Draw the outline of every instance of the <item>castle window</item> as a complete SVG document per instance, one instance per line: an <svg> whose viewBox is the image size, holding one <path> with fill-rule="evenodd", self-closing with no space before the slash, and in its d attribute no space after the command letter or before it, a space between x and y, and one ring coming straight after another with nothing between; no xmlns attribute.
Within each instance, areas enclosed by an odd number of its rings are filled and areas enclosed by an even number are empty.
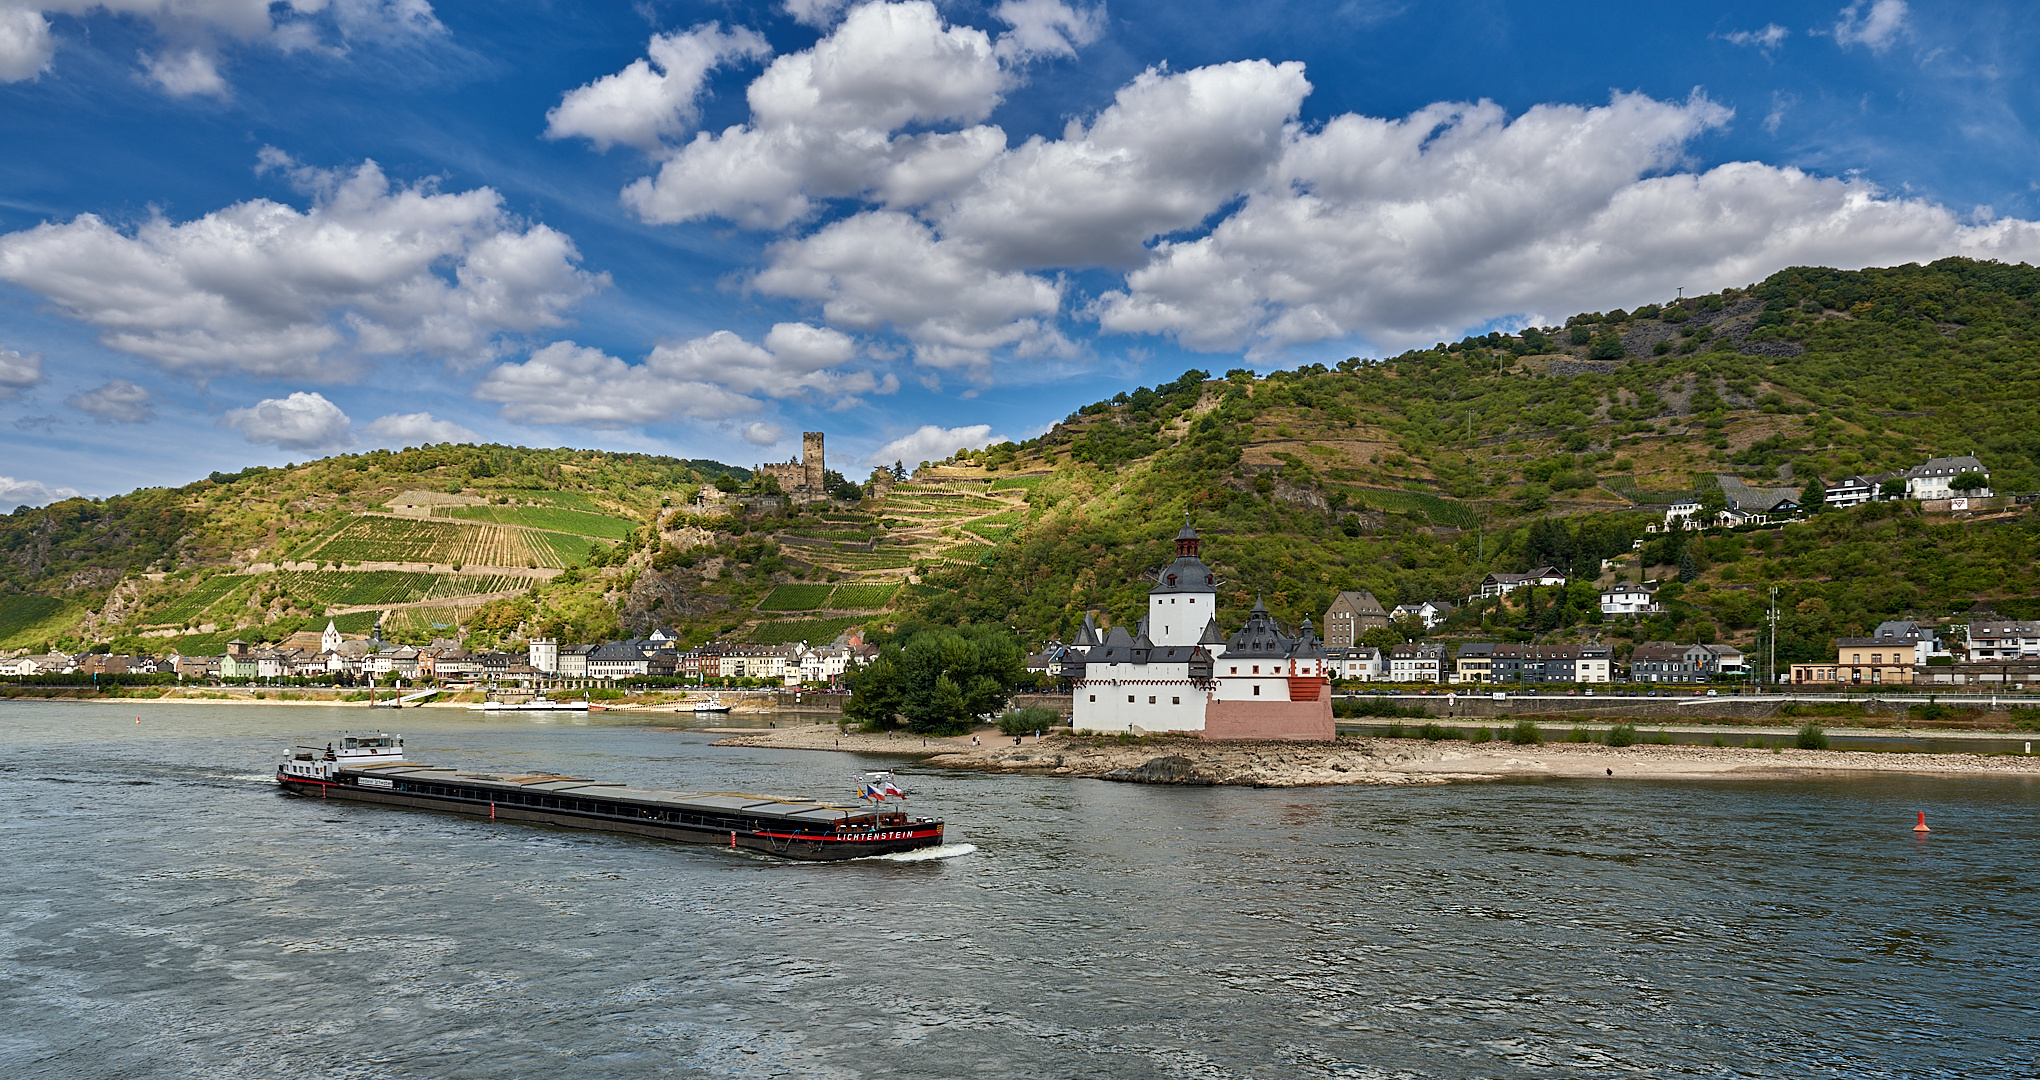
<svg viewBox="0 0 2040 1080"><path fill-rule="evenodd" d="M1135 703L1136 699L1134 695L1128 695L1127 699L1129 703Z"/></svg>
<svg viewBox="0 0 2040 1080"><path fill-rule="evenodd" d="M1156 696L1150 696L1148 700L1150 704L1156 704Z"/></svg>
<svg viewBox="0 0 2040 1080"><path fill-rule="evenodd" d="M1254 696L1259 696L1261 692L1261 687L1257 684L1253 686L1252 692Z"/></svg>
<svg viewBox="0 0 2040 1080"><path fill-rule="evenodd" d="M1095 694L1091 694L1093 695L1089 695L1089 701L1094 703L1097 699Z"/></svg>
<svg viewBox="0 0 2040 1080"><path fill-rule="evenodd" d="M1260 673L1260 665L1254 665L1252 670L1255 675Z"/></svg>
<svg viewBox="0 0 2040 1080"><path fill-rule="evenodd" d="M1172 705L1180 705L1181 701L1180 696L1172 696Z"/></svg>

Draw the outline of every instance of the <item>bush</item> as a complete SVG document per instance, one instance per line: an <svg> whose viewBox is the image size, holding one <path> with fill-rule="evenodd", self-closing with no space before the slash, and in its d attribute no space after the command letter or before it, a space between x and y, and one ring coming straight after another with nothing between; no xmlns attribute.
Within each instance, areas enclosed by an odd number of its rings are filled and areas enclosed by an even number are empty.
<svg viewBox="0 0 2040 1080"><path fill-rule="evenodd" d="M1795 746L1800 749L1813 750L1826 750L1830 748L1830 741L1824 730L1812 722L1808 722L1798 729L1795 740Z"/></svg>
<svg viewBox="0 0 2040 1080"><path fill-rule="evenodd" d="M1390 722L1384 729L1382 733L1383 737L1390 738L1407 738L1405 726L1399 722Z"/></svg>
<svg viewBox="0 0 2040 1080"><path fill-rule="evenodd" d="M1494 734L1492 730L1485 727L1475 729L1470 737L1470 741L1476 743L1485 743L1490 741L1494 738Z"/></svg>
<svg viewBox="0 0 2040 1080"><path fill-rule="evenodd" d="M1612 747L1626 747L1635 745L1638 740L1636 729L1632 723L1622 723L1613 726L1605 734L1605 744Z"/></svg>
<svg viewBox="0 0 2040 1080"><path fill-rule="evenodd" d="M1432 741L1460 739L1466 738L1465 734L1461 729L1451 728L1434 722L1424 724L1420 730L1421 738Z"/></svg>
<svg viewBox="0 0 2040 1080"><path fill-rule="evenodd" d="M1522 719L1517 721L1511 729L1509 735L1509 740L1512 744L1521 745L1541 745L1544 741L1543 734L1536 723L1528 719Z"/></svg>
<svg viewBox="0 0 2040 1080"><path fill-rule="evenodd" d="M1589 743L1594 741L1592 732L1584 726L1575 725L1568 734L1566 741L1570 743Z"/></svg>
<svg viewBox="0 0 2040 1080"><path fill-rule="evenodd" d="M1370 697L1359 699L1348 699L1337 701L1334 705L1334 713L1336 718L1382 717L1387 718L1421 718L1428 715L1421 706L1400 706L1390 699L1379 697Z"/></svg>
<svg viewBox="0 0 2040 1080"><path fill-rule="evenodd" d="M997 725L1000 731L1007 736L1019 736L1038 731L1045 731L1062 722L1062 717L1055 710L1041 706L1028 706L1008 711L998 718Z"/></svg>

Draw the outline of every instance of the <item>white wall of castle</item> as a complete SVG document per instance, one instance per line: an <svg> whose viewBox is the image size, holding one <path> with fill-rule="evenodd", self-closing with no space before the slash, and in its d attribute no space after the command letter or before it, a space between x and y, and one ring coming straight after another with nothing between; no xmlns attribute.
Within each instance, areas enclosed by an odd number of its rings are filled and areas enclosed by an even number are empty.
<svg viewBox="0 0 2040 1080"><path fill-rule="evenodd" d="M1089 664L1085 679L1073 687L1072 726L1076 731L1127 732L1137 729L1145 732L1202 731L1208 691L1190 680L1187 663L1147 664Z"/></svg>
<svg viewBox="0 0 2040 1080"><path fill-rule="evenodd" d="M1170 593L1166 594L1150 594L1149 639L1158 646L1195 646L1206 626L1216 615L1215 593ZM1209 647L1214 654L1223 652L1223 644Z"/></svg>
<svg viewBox="0 0 2040 1080"><path fill-rule="evenodd" d="M1215 700L1286 702L1290 700L1289 677L1325 677L1325 662L1313 659L1248 658L1221 659L1215 665L1217 687Z"/></svg>

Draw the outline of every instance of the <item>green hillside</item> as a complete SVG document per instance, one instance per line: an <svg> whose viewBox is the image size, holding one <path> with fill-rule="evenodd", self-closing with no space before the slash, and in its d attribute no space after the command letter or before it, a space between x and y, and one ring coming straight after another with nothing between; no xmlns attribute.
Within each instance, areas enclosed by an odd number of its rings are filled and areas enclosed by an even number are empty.
<svg viewBox="0 0 2040 1080"><path fill-rule="evenodd" d="M743 490L750 474L711 462L585 451L446 445L255 469L104 500L76 499L0 518L0 648L104 642L135 648L207 647L229 635L267 641L335 617L421 641L459 626L476 642L509 642L537 631L579 641L672 626L688 639L823 640L847 629L917 620L999 622L1038 638L1072 634L1087 609L1131 617L1187 512L1223 579L1221 622L1233 627L1258 596L1287 621L1318 617L1338 589L1368 588L1384 603L1465 599L1485 574L1555 563L1578 579L1569 591L1461 608L1445 631L1458 636L1753 639L1775 584L1785 613L1780 657L1816 656L1827 640L1896 616L1946 617L1980 604L2013 614L2040 606L2040 514L2023 504L1960 521L1894 502L1823 514L1810 521L1707 536L1647 534L1671 501L1718 487L1717 474L1797 490L1814 478L1902 470L1932 455L1979 455L1999 492L2040 492L2040 269L1949 259L1936 264L1854 272L1793 268L1741 290L1571 317L1564 325L1473 337L1391 358L1256 375L1193 373L1081 408L1041 437L928 463L862 501L762 514L731 503L707 518L682 511L705 482ZM1593 584L1619 575L1666 579L1667 613L1643 625L1600 625Z"/></svg>

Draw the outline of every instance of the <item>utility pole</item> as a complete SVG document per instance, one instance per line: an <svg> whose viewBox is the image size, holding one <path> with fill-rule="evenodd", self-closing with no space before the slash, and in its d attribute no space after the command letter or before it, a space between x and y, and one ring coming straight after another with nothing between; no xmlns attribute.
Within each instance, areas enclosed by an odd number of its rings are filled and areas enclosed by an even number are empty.
<svg viewBox="0 0 2040 1080"><path fill-rule="evenodd" d="M1767 676L1770 686L1776 688L1776 639L1778 623L1777 606L1778 587L1774 584L1770 589L1770 605Z"/></svg>

